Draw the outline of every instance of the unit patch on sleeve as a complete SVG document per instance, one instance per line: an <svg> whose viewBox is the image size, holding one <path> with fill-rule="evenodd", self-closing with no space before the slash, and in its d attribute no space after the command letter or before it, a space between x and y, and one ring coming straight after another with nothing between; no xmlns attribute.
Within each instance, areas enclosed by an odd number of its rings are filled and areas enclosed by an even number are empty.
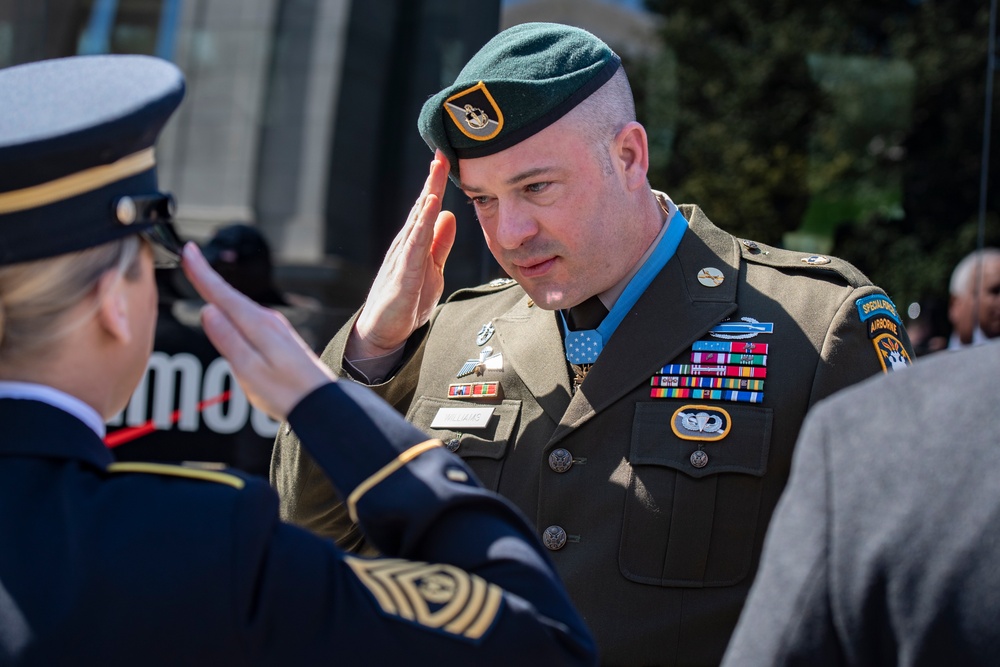
<svg viewBox="0 0 1000 667"><path fill-rule="evenodd" d="M901 324L901 320L895 307L891 300L886 296L877 294L859 299L855 302L857 308L862 322L865 322L872 318L880 315L889 317L898 324Z"/></svg>
<svg viewBox="0 0 1000 667"><path fill-rule="evenodd" d="M488 634L499 614L503 600L501 588L452 565L427 563L397 559L367 559L345 556L344 560L372 595L383 614L396 617L427 629L443 633L477 644Z"/></svg>
<svg viewBox="0 0 1000 667"><path fill-rule="evenodd" d="M909 366L912 362L902 342L891 333L881 333L872 340L879 357L883 372L888 373Z"/></svg>
<svg viewBox="0 0 1000 667"><path fill-rule="evenodd" d="M909 366L912 362L900 338L902 326L902 322L895 306L887 296L876 294L856 300L855 304L862 323L866 323L868 334L874 346L884 373L890 372Z"/></svg>

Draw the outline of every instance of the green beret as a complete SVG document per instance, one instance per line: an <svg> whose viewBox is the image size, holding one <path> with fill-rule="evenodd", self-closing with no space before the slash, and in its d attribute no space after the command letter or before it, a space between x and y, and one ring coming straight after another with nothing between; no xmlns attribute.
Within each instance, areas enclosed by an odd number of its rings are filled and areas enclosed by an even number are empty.
<svg viewBox="0 0 1000 667"><path fill-rule="evenodd" d="M451 178L458 182L458 158L470 159L494 154L520 142L552 124L593 93L611 78L620 66L620 58L601 40L583 29L552 23L527 23L514 26L496 35L466 64L453 84L432 97L424 104L418 120L418 128L422 137L432 150L441 149L451 162Z"/></svg>

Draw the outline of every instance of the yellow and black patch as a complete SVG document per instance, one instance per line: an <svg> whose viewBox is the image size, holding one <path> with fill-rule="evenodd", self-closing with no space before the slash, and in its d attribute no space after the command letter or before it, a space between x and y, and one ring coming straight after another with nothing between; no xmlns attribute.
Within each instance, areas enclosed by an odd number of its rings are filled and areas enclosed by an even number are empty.
<svg viewBox="0 0 1000 667"><path fill-rule="evenodd" d="M903 344L896 336L891 333L882 333L875 336L873 340L874 346L879 357L883 372L888 373L909 366L912 362Z"/></svg>
<svg viewBox="0 0 1000 667"><path fill-rule="evenodd" d="M459 92L446 99L444 103L444 108L462 133L473 140L480 141L487 141L497 136L503 128L504 118L496 102L484 83L481 81L474 86Z"/></svg>
<svg viewBox="0 0 1000 667"><path fill-rule="evenodd" d="M245 485L245 481L238 476L215 470L206 469L202 467L195 467L143 462L117 462L109 465L107 471L113 473L138 473L180 477L225 484L241 490Z"/></svg>
<svg viewBox="0 0 1000 667"><path fill-rule="evenodd" d="M398 559L367 559L345 556L345 561L373 596L384 614L402 619L431 630L443 632L460 639L477 642L484 638L496 620L502 604L502 591L498 586L452 565L428 563Z"/></svg>
<svg viewBox="0 0 1000 667"><path fill-rule="evenodd" d="M874 339L883 334L890 334L898 339L901 332L901 325L891 318L887 316L876 316L867 321L869 338Z"/></svg>

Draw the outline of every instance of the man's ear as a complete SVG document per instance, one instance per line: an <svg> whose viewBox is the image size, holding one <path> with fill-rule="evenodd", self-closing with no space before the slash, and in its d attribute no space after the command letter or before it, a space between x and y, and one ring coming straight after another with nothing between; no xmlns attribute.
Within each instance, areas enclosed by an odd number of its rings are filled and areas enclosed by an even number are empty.
<svg viewBox="0 0 1000 667"><path fill-rule="evenodd" d="M128 314L129 302L125 288L125 278L118 272L110 269L99 279L96 289L96 297L98 301L98 307L96 318L100 326L109 336L122 343L129 343L133 334L129 322Z"/></svg>
<svg viewBox="0 0 1000 667"><path fill-rule="evenodd" d="M644 128L640 123L633 121L627 124L618 134L615 138L613 146L613 155L619 162L627 186L630 191L648 188L647 178L649 163L649 155L647 135Z"/></svg>

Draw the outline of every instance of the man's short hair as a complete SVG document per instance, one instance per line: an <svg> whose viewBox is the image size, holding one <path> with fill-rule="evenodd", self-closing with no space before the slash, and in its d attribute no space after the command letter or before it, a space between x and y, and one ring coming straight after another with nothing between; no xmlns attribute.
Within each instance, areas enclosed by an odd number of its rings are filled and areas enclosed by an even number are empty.
<svg viewBox="0 0 1000 667"><path fill-rule="evenodd" d="M979 261L985 262L989 259L995 259L1000 260L1000 249L989 247L973 251L965 256L956 266L952 273L949 286L950 296L957 297L967 295L974 289L973 281L975 273L975 267Z"/></svg>

